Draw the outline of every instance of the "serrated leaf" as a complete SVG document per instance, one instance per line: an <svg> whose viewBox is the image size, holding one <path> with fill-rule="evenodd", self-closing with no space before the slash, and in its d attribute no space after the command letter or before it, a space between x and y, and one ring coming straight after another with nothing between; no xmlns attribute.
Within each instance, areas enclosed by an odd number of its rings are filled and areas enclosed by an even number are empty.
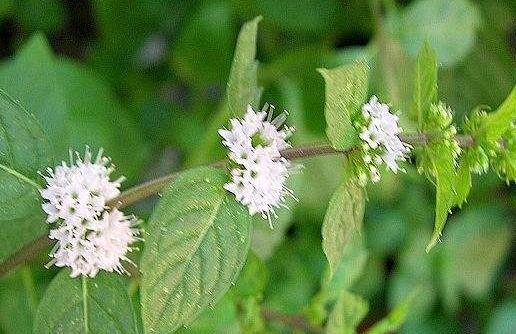
<svg viewBox="0 0 516 334"><path fill-rule="evenodd" d="M327 326L326 324L325 333L330 334L352 334L356 333L356 328L360 322L366 315L369 309L367 302L360 297L344 290L339 295L334 307L329 316Z"/></svg>
<svg viewBox="0 0 516 334"><path fill-rule="evenodd" d="M101 333L132 334L138 333L136 320L132 305L121 277L111 273L101 272L94 279L85 277L71 279L69 269L63 270L53 279L39 305L35 317L34 334L53 334L57 333L78 334Z"/></svg>
<svg viewBox="0 0 516 334"><path fill-rule="evenodd" d="M466 200L469 194L472 184L471 178L470 165L466 155L462 155L459 161L454 183L455 197L452 204L461 207Z"/></svg>
<svg viewBox="0 0 516 334"><path fill-rule="evenodd" d="M351 238L354 233L360 233L362 225L365 205L365 194L363 188L348 181L340 186L335 192L330 200L328 208L322 226L322 246L329 263L330 273L330 280L336 271L345 253L346 247Z"/></svg>
<svg viewBox="0 0 516 334"><path fill-rule="evenodd" d="M429 43L425 42L419 52L416 63L416 67L414 85L414 112L416 113L420 132L424 121L424 116L428 111L432 103L437 103L437 61L435 52L431 47Z"/></svg>
<svg viewBox="0 0 516 334"><path fill-rule="evenodd" d="M512 123L516 121L516 86L514 86L511 92L504 102L499 106L497 110L488 114L484 122L485 138L489 141L496 141L508 130Z"/></svg>
<svg viewBox="0 0 516 334"><path fill-rule="evenodd" d="M360 112L362 106L366 101L368 90L368 76L369 68L366 62L362 61L358 61L353 64L341 66L334 69L320 69L318 70L324 78L326 87L325 108L325 116L327 125L326 132L328 138L330 142L335 149L344 150L354 145L358 139L358 135L352 124L353 119L356 114Z"/></svg>
<svg viewBox="0 0 516 334"><path fill-rule="evenodd" d="M146 332L172 333L180 327L188 325L206 308L215 304L235 281L245 261L249 247L251 230L251 218L246 209L237 202L232 194L228 193L223 187L228 178L223 170L201 167L184 173L168 187L149 222L149 232L141 263L141 268L143 275L141 287L143 321Z"/></svg>
<svg viewBox="0 0 516 334"><path fill-rule="evenodd" d="M398 331L401 326L404 322L410 310L412 303L417 295L417 291L414 291L392 310L388 315L388 316L378 322L365 332L367 334L385 334L392 333Z"/></svg>
<svg viewBox="0 0 516 334"><path fill-rule="evenodd" d="M436 191L436 202L434 230L431 239L426 248L428 253L438 242L447 219L449 211L454 204L455 196L455 192L454 185L456 176L455 165L455 160L452 146L448 146L443 143L435 143L427 146L425 150L434 171Z"/></svg>
<svg viewBox="0 0 516 334"><path fill-rule="evenodd" d="M0 226L2 230L0 234L0 263L28 243L45 233L44 215L41 206L41 198L39 192L41 179L37 173L52 164L52 150L50 145L34 116L30 114L17 102L0 89Z"/></svg>
<svg viewBox="0 0 516 334"><path fill-rule="evenodd" d="M232 117L238 117L244 114L247 105L251 105L256 108L259 102L262 90L258 85L257 74L258 63L255 59L256 53L256 45L258 24L263 17L259 16L244 24L239 34L229 78L227 85L227 97L229 112Z"/></svg>

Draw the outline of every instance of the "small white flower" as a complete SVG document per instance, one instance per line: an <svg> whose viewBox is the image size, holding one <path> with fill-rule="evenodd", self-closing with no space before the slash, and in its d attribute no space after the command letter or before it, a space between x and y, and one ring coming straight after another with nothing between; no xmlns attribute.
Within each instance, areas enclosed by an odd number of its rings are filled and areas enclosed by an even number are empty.
<svg viewBox="0 0 516 334"><path fill-rule="evenodd" d="M286 207L284 203L287 195L293 196L292 192L285 184L293 165L281 155L280 151L290 147L287 141L294 131L292 128L282 126L287 116L286 111L272 120L273 107L266 104L260 112L255 112L251 106L247 107L246 113L242 119L230 119L231 129L220 129L219 133L223 139L223 143L229 150L229 159L237 165L231 171L232 182L225 184L225 189L234 194L237 200L248 208L250 215L260 213L263 218L267 218L272 228L271 214L276 217L275 208Z"/></svg>
<svg viewBox="0 0 516 334"><path fill-rule="evenodd" d="M127 252L131 250L130 244L136 241L139 231L135 227L138 222L135 217L126 217L117 208L110 211L104 211L101 217L95 220L85 220L76 224L66 220L58 227L50 231L49 238L57 241L50 255L54 258L50 263L60 267L68 266L72 269L71 277L82 275L93 277L101 270L122 273L127 272L121 264L121 260L130 261L126 256Z"/></svg>
<svg viewBox="0 0 516 334"><path fill-rule="evenodd" d="M97 274L99 270L125 272L120 261L124 260L128 261L126 255L131 249L129 245L137 240L138 231L135 227L137 221L135 217L127 217L121 212L116 209L108 211L107 202L120 195L120 187L123 177L111 182L109 178L114 169L111 165L109 159L102 156L102 149L98 153L96 159L92 160L91 150L87 147L84 158L70 152L70 165L64 162L53 170L48 168L48 176L44 176L48 186L40 192L45 201L42 205L44 211L48 214L47 223L57 223L57 227L49 231L49 238L57 241L50 255L54 259L49 263L60 267L67 266L72 269L71 276L85 275L93 277Z"/></svg>
<svg viewBox="0 0 516 334"><path fill-rule="evenodd" d="M369 165L371 181L376 184L380 179L380 175L378 169L383 163L394 173L401 169L398 165L398 161L405 161L406 155L410 152L411 146L401 141L399 135L402 131L398 124L399 120L398 116L390 112L388 105L380 103L376 96L372 96L369 102L363 105L362 110L363 124L359 130L360 132L359 137L363 142L362 146L367 153L364 157L364 162Z"/></svg>

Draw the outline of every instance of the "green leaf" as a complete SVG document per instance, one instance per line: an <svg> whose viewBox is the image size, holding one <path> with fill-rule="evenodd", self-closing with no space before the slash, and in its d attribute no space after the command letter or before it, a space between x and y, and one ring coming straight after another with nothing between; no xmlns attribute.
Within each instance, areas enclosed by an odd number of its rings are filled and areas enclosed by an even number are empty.
<svg viewBox="0 0 516 334"><path fill-rule="evenodd" d="M149 234L141 263L141 268L143 275L141 288L144 329L149 332L170 333L182 326L187 326L206 308L214 305L235 281L245 261L249 247L251 230L251 218L246 209L237 202L223 187L228 178L223 170L201 167L184 173L169 186L149 222Z"/></svg>
<svg viewBox="0 0 516 334"><path fill-rule="evenodd" d="M422 130L422 125L424 120L424 116L428 111L432 103L437 103L437 61L435 52L431 47L428 42L425 42L419 53L417 58L414 85L414 112L416 113L419 126L419 130Z"/></svg>
<svg viewBox="0 0 516 334"><path fill-rule="evenodd" d="M324 78L326 85L325 115L327 126L326 133L330 142L335 149L345 150L357 143L358 135L352 124L355 115L360 112L362 106L366 100L368 91L368 76L369 68L366 62L362 61L358 61L351 65L346 65L333 69L320 69L318 70Z"/></svg>
<svg viewBox="0 0 516 334"><path fill-rule="evenodd" d="M425 150L432 166L431 167L435 176L436 196L436 202L434 230L430 241L426 247L426 251L429 252L438 242L447 219L449 211L455 202L455 190L454 185L456 177L454 152L452 147L439 142L427 146Z"/></svg>
<svg viewBox="0 0 516 334"><path fill-rule="evenodd" d="M499 139L510 127L512 123L516 121L516 86L514 86L511 92L504 102L499 106L497 110L493 112L488 114L484 121L485 135L485 139L489 141L495 141Z"/></svg>
<svg viewBox="0 0 516 334"><path fill-rule="evenodd" d="M328 334L352 334L357 333L355 329L368 312L368 303L360 297L344 290L339 295L334 307L329 316L325 332Z"/></svg>
<svg viewBox="0 0 516 334"><path fill-rule="evenodd" d="M513 297L504 301L501 305L497 306L493 313L490 315L485 334L511 334L516 332L516 299Z"/></svg>
<svg viewBox="0 0 516 334"><path fill-rule="evenodd" d="M262 90L258 85L257 73L258 63L255 58L256 54L256 44L258 27L261 17L257 17L252 20L244 24L238 37L232 65L227 85L226 96L226 100L214 114L210 124L206 132L206 135L199 146L188 159L188 164L193 165L197 165L212 160L221 158L224 154L217 130L226 125L231 117L238 117L244 114L247 106L250 105L257 108L261 96Z"/></svg>
<svg viewBox="0 0 516 334"><path fill-rule="evenodd" d="M244 114L247 106L250 105L256 107L259 102L262 90L258 85L257 76L258 63L255 59L256 53L256 45L258 24L263 17L259 16L244 24L239 34L229 78L227 85L227 99L229 114L233 117L238 117Z"/></svg>
<svg viewBox="0 0 516 334"><path fill-rule="evenodd" d="M136 320L132 305L126 289L121 278L115 274L102 272L92 279L87 277L73 278L69 277L70 270L64 269L53 280L48 288L39 305L36 313L34 329L34 334L77 333L83 334L96 333L106 333L129 334L138 333Z"/></svg>
<svg viewBox="0 0 516 334"><path fill-rule="evenodd" d="M82 151L85 145L89 145L94 149L102 147L115 162L122 174L130 178L139 171L147 156L141 135L127 116L126 112L115 98L105 83L101 81L89 70L68 60L55 58L43 35L36 34L21 48L14 59L0 67L0 87L6 90L12 97L21 100L41 123L53 146L56 158L67 159L69 147Z"/></svg>
<svg viewBox="0 0 516 334"><path fill-rule="evenodd" d="M425 41L429 42L436 50L439 62L446 66L453 65L466 56L475 43L476 31L481 19L480 14L476 6L467 0L457 0L453 1L443 0L419 0L413 2L402 11L400 15L391 15L387 21L391 33L398 39L409 54L416 55Z"/></svg>
<svg viewBox="0 0 516 334"><path fill-rule="evenodd" d="M417 295L417 291L414 291L403 301L392 310L387 317L381 320L374 325L368 330L367 329L366 334L385 334L392 333L398 331L401 326L404 322L410 310L412 303L415 299Z"/></svg>
<svg viewBox="0 0 516 334"><path fill-rule="evenodd" d="M328 209L323 222L322 229L322 246L329 263L330 273L330 279L336 271L345 253L346 247L353 234L360 233L362 225L365 205L365 193L363 188L354 184L353 182L346 182L339 187L333 195L329 203Z"/></svg>
<svg viewBox="0 0 516 334"><path fill-rule="evenodd" d="M17 102L0 89L0 226L2 230L0 234L0 263L23 246L45 233L47 227L44 221L44 216L41 206L41 198L39 192L41 179L38 175L38 171L42 171L47 167L52 165L52 149L34 116L30 114Z"/></svg>
<svg viewBox="0 0 516 334"><path fill-rule="evenodd" d="M462 155L459 161L454 183L455 197L452 204L461 207L466 200L469 194L472 184L471 178L470 165L466 155Z"/></svg>

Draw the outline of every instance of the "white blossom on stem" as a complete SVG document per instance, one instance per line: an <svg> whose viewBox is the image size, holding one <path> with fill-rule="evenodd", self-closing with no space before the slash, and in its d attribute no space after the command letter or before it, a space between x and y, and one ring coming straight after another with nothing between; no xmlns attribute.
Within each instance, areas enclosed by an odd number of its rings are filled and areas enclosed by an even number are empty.
<svg viewBox="0 0 516 334"><path fill-rule="evenodd" d="M43 210L48 214L47 223L56 223L56 227L50 230L49 238L57 241L50 255L53 259L49 264L61 267L68 266L72 269L71 277L82 275L93 277L101 270L121 273L125 271L121 263L122 259L128 261L126 255L131 249L130 245L137 240L138 230L136 226L138 222L135 217L128 217L116 209L109 210L106 203L120 194L119 188L124 179L123 177L111 182L109 176L114 170L109 159L102 156L102 149L98 152L97 157L93 161L91 151L87 148L83 159L78 153L70 153L70 165L64 162L53 170L48 168L48 175L44 177L47 184L46 188L41 190L41 195L44 199Z"/></svg>
<svg viewBox="0 0 516 334"><path fill-rule="evenodd" d="M267 218L272 228L271 214L276 217L275 208L286 207L285 202L287 195L294 197L292 192L286 185L292 165L288 160L281 156L281 150L291 147L287 141L295 129L283 125L287 115L286 111L273 119L272 115L275 108L266 104L260 112L255 112L252 107L248 106L243 119L230 119L230 129L220 129L219 133L223 139L223 143L229 150L228 155L234 166L231 171L231 181L225 185L225 189L234 194L237 200L248 208L250 215L260 213L263 218Z"/></svg>

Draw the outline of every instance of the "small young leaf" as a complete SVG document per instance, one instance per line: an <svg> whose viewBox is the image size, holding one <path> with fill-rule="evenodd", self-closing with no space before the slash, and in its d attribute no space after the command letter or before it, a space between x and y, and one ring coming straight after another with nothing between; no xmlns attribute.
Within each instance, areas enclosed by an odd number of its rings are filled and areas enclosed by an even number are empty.
<svg viewBox="0 0 516 334"><path fill-rule="evenodd" d="M327 124L326 133L330 142L335 149L345 150L357 143L358 135L352 124L354 116L361 111L361 107L366 100L368 89L368 76L369 68L366 62L362 61L358 61L351 65L345 65L332 69L318 69L324 79L326 84L326 91L325 114Z"/></svg>
<svg viewBox="0 0 516 334"><path fill-rule="evenodd" d="M386 334L396 332L401 326L404 322L406 318L412 303L417 295L415 290L390 312L388 316L378 322L365 332L368 334Z"/></svg>
<svg viewBox="0 0 516 334"><path fill-rule="evenodd" d="M462 207L462 205L466 200L469 194L470 190L472 186L471 178L470 165L466 155L462 155L459 162L455 178L455 184L454 182L455 192L455 198L452 204L457 206Z"/></svg>
<svg viewBox="0 0 516 334"><path fill-rule="evenodd" d="M489 141L496 141L508 130L512 123L516 121L516 86L514 86L511 92L504 102L500 105L496 111L489 113L484 121L485 135L485 139Z"/></svg>
<svg viewBox="0 0 516 334"><path fill-rule="evenodd" d="M246 209L237 202L223 187L228 178L223 171L213 168L201 167L184 173L169 186L149 222L149 235L146 239L146 245L141 262L142 278L141 293L144 329L149 332L170 333L182 326L188 325L206 308L215 304L235 281L245 261L249 247L251 230L251 218Z"/></svg>
<svg viewBox="0 0 516 334"><path fill-rule="evenodd" d="M344 290L339 295L334 307L329 316L327 325L326 326L326 334L352 334L356 333L355 329L368 312L368 303L360 297Z"/></svg>
<svg viewBox="0 0 516 334"><path fill-rule="evenodd" d="M455 196L454 181L456 177L454 152L453 154L453 148L442 143L436 143L428 146L425 150L432 165L432 168L435 174L436 198L436 208L434 230L431 239L426 248L428 253L438 242L447 219L450 208L452 207L455 201Z"/></svg>
<svg viewBox="0 0 516 334"><path fill-rule="evenodd" d="M256 46L258 23L263 19L259 16L243 25L238 38L233 61L227 86L227 96L229 112L232 117L243 115L248 104L256 107L259 102L262 90L258 85L257 78L257 73L258 63L255 59L256 53Z"/></svg>
<svg viewBox="0 0 516 334"><path fill-rule="evenodd" d="M363 188L348 181L340 186L333 195L330 201L322 226L322 246L329 263L330 273L330 279L337 270L346 249L346 246L354 233L360 233L363 219L365 203L365 194Z"/></svg>
<svg viewBox="0 0 516 334"><path fill-rule="evenodd" d="M428 111L432 103L437 103L437 61L435 52L431 47L429 43L425 42L419 53L417 58L414 85L414 112L416 113L419 126L419 130L422 130L422 125L424 121L424 116Z"/></svg>
<svg viewBox="0 0 516 334"><path fill-rule="evenodd" d="M115 274L102 272L92 279L87 277L75 278L69 277L69 269L64 269L56 276L50 284L38 307L35 318L34 334L52 334L59 333L80 334L101 333L138 334L137 324L133 308L125 286L121 278Z"/></svg>
<svg viewBox="0 0 516 334"><path fill-rule="evenodd" d="M45 233L44 215L41 206L41 197L38 191L41 179L37 173L52 164L52 149L39 125L32 114L28 113L25 109L0 89L0 226L2 230L0 234L0 263L23 246Z"/></svg>

